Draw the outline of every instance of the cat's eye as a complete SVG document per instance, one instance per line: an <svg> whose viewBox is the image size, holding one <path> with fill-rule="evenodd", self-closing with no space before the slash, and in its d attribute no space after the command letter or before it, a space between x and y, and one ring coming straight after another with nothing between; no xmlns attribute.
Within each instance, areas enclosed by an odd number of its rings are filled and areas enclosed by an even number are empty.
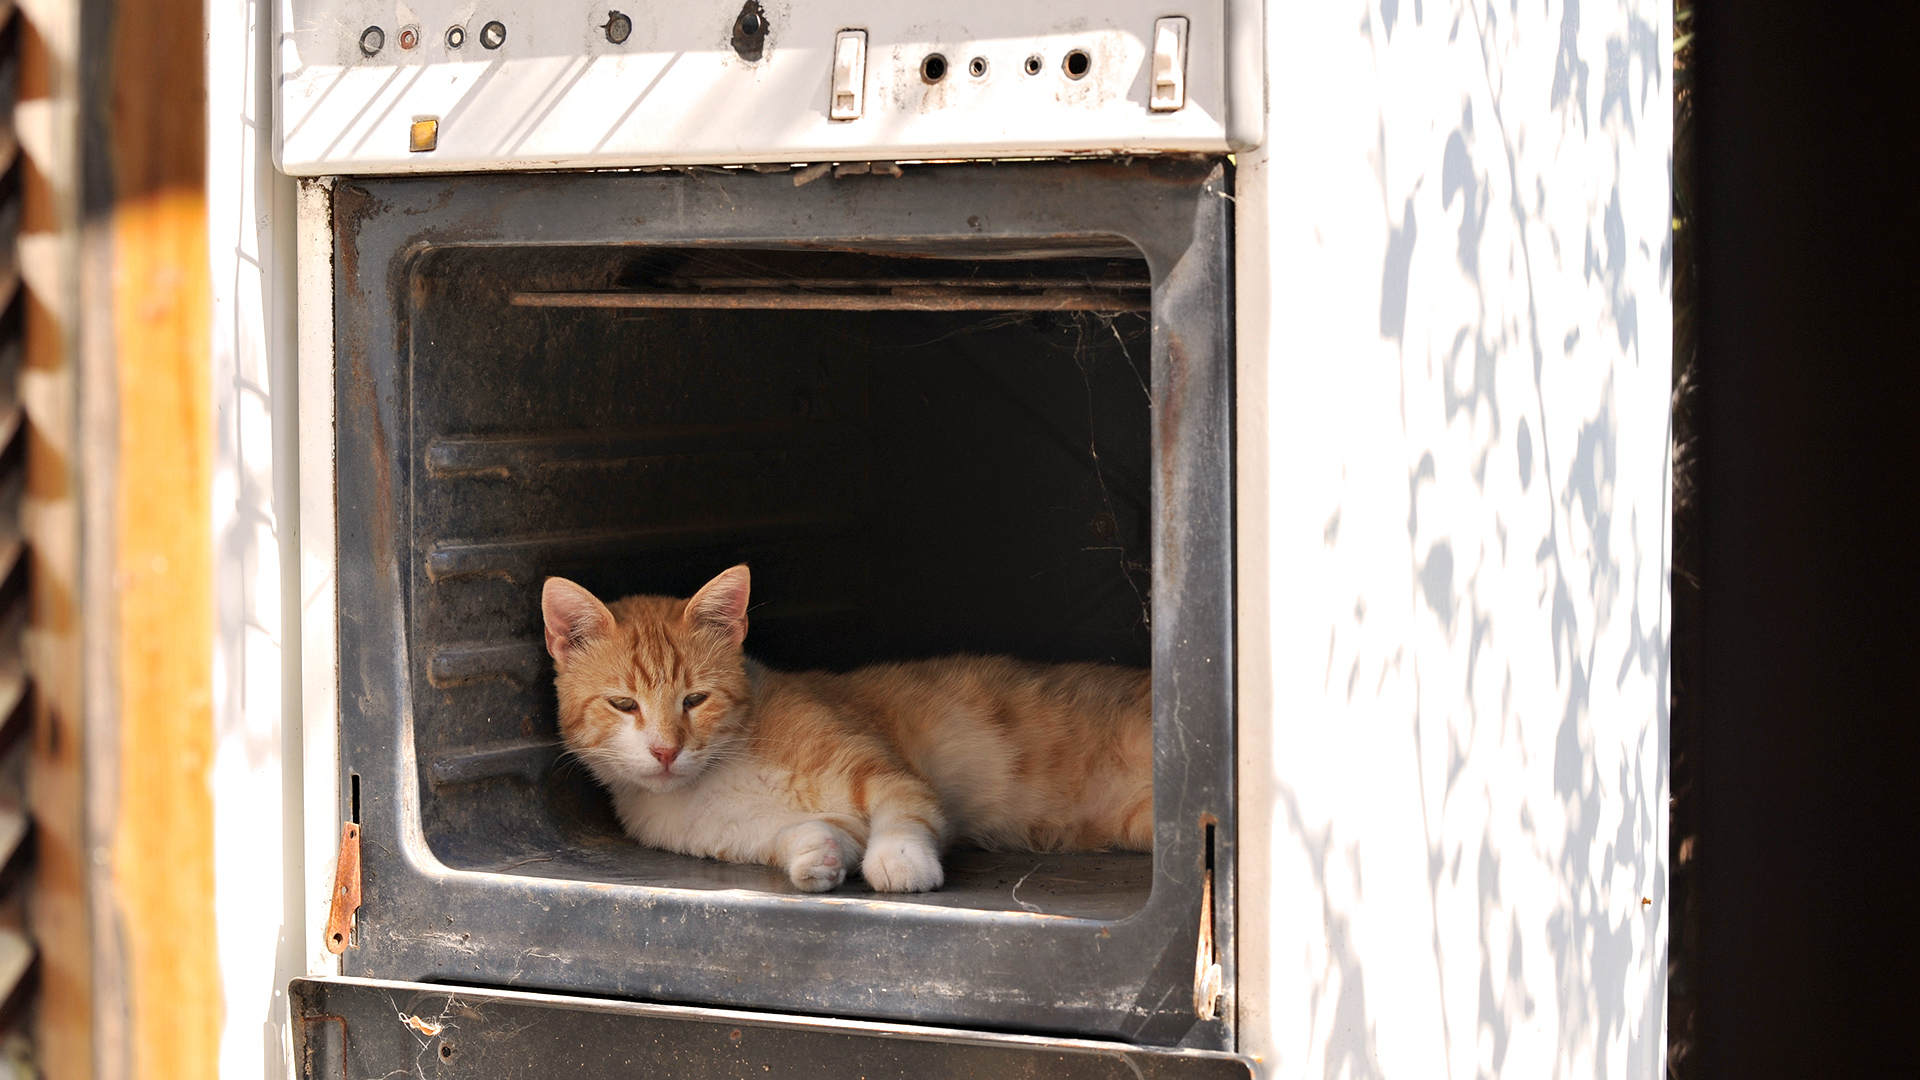
<svg viewBox="0 0 1920 1080"><path fill-rule="evenodd" d="M683 708L687 710L693 709L708 699L709 695L703 692L696 692L687 695L683 700Z"/></svg>
<svg viewBox="0 0 1920 1080"><path fill-rule="evenodd" d="M629 713L636 711L638 707L637 701L631 698L623 697L614 697L607 700L609 704L618 711Z"/></svg>

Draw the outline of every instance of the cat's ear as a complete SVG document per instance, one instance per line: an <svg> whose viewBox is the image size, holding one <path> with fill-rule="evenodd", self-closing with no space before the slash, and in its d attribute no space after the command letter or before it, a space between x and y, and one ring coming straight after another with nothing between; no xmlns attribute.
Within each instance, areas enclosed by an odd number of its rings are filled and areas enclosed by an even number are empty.
<svg viewBox="0 0 1920 1080"><path fill-rule="evenodd" d="M744 641L748 626L747 614L750 580L749 568L742 563L724 571L701 588L687 603L682 619L687 626L703 626L723 632L737 649Z"/></svg>
<svg viewBox="0 0 1920 1080"><path fill-rule="evenodd" d="M611 634L614 628L614 619L608 608L584 588L563 578L547 578L543 588L542 603L547 648L559 667L564 669L571 651L582 645Z"/></svg>

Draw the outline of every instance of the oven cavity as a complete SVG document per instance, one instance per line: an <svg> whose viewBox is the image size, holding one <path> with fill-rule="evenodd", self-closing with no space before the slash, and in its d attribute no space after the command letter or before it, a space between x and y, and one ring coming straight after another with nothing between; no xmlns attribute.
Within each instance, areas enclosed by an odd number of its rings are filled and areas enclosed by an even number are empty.
<svg viewBox="0 0 1920 1080"><path fill-rule="evenodd" d="M539 592L547 575L567 576L607 599L640 592L686 596L722 568L745 560L755 575L748 653L777 668L840 668L893 659L963 653L1150 664L1150 276L1137 252L978 260L739 248L453 248L416 260L410 290L415 585L411 629L426 837L440 859L460 869L695 888L792 889L781 873L645 850L623 836L598 785L558 748L551 668L541 641ZM1147 854L1014 855L956 852L945 890L908 901L1118 919L1143 905L1152 878Z"/></svg>

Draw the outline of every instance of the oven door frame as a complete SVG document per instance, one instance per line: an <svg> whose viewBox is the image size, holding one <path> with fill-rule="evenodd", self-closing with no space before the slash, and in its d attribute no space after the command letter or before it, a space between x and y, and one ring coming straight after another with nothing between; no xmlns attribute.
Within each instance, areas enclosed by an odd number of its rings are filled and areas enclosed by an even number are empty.
<svg viewBox="0 0 1920 1080"><path fill-rule="evenodd" d="M309 700L337 706L336 745L310 738L308 747L338 761L329 792L310 791L310 803L332 816L309 824L309 853L358 809L363 900L340 973L372 978L488 985L983 1028L1071 1033L1153 1044L1232 1050L1235 894L1231 167L1214 157L909 166L901 177L859 176L795 186L789 175L707 170L336 179L331 188L331 338L314 333L312 292L302 296L303 388L326 386L332 413L332 503L316 516L333 536L332 658L309 655ZM1120 921L937 907L870 897L683 890L456 870L433 856L421 825L407 616L412 574L407 370L409 273L419 255L439 245L723 243L930 251L1078 237L1127 239L1144 253L1152 277L1152 639L1156 822L1153 885L1144 909ZM1224 978L1214 1018L1197 1020L1196 962L1205 923ZM304 432L309 458L321 433Z"/></svg>

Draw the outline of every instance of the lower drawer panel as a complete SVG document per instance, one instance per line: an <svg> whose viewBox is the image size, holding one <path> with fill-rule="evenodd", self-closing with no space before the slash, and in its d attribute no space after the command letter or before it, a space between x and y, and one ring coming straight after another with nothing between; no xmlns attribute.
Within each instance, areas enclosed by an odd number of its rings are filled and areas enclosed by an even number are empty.
<svg viewBox="0 0 1920 1080"><path fill-rule="evenodd" d="M1251 1080L1254 1070L1246 1059L1218 1052L1178 1050L737 1011L646 1004L497 990L345 978L296 979L289 985L299 1076L310 1078L416 1075L494 1077L536 1076L601 1077L669 1076L684 1080L808 1078L812 1080L945 1080L951 1078L1082 1080Z"/></svg>

